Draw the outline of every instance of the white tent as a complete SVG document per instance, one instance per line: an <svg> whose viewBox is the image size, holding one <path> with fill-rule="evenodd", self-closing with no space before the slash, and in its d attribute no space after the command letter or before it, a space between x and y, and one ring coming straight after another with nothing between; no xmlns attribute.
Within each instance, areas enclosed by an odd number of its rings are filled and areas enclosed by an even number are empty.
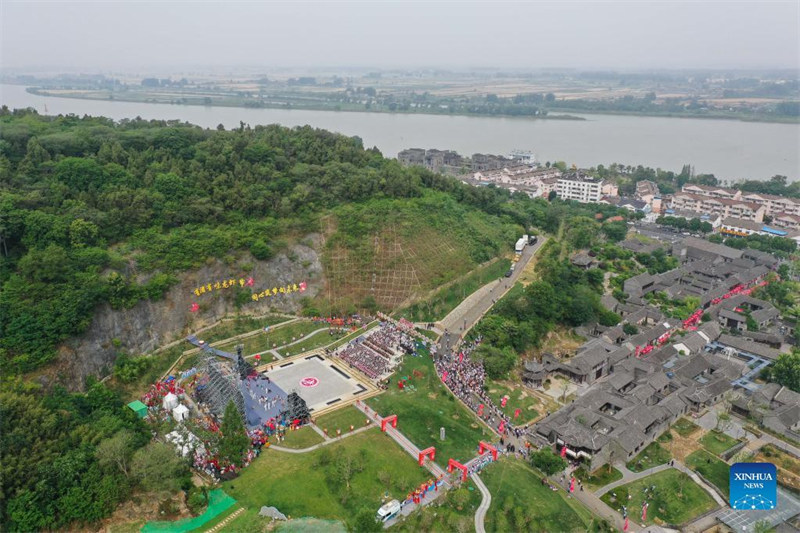
<svg viewBox="0 0 800 533"><path fill-rule="evenodd" d="M204 451L204 447L199 439L193 433L186 433L184 437L179 431L174 431L164 436L167 441L175 446L176 450L181 456L185 457L194 450Z"/></svg>
<svg viewBox="0 0 800 533"><path fill-rule="evenodd" d="M172 410L173 417L176 421L180 422L189 418L189 408L182 404L180 404Z"/></svg>
<svg viewBox="0 0 800 533"><path fill-rule="evenodd" d="M179 401L177 396L171 392L164 397L162 406L166 410L173 410L179 405Z"/></svg>

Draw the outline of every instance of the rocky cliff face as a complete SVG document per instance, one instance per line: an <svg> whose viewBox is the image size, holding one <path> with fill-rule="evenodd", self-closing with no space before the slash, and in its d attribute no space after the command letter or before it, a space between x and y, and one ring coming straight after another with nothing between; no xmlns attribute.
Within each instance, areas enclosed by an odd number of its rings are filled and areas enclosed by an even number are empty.
<svg viewBox="0 0 800 533"><path fill-rule="evenodd" d="M300 298L307 296L312 298L323 289L322 265L316 249L321 249L321 238L314 234L303 240L310 245L296 244L268 261L257 261L248 254L231 265L216 259L208 261L204 268L181 275L179 283L171 288L162 300L141 302L131 309L114 310L107 303L98 307L91 324L85 334L66 343L61 347L49 381L56 381L73 390L82 388L89 376L104 377L111 372L117 353L121 351L136 355L149 352L235 312L234 291L220 290L198 296L193 292L197 286L227 279L252 276L255 282L253 289L263 290L303 281L308 283L306 292L269 298L256 302L250 301L241 307L240 313L255 316L276 312L296 313L300 308ZM191 313L191 305L196 302L201 310Z"/></svg>

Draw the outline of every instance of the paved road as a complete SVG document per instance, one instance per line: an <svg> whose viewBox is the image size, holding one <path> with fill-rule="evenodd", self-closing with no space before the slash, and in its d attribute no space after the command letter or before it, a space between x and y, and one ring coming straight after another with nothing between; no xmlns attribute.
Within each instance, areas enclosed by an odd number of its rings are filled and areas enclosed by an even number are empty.
<svg viewBox="0 0 800 533"><path fill-rule="evenodd" d="M574 497L591 511L593 515L608 520L618 531L622 531L624 526L624 520L619 512L605 504L598 496L589 491L583 491L577 490L571 495ZM566 487L560 481L560 473L548 478L552 485L558 486L560 490L568 491L568 484ZM629 517L629 532L635 532L643 528ZM565 469L565 483L569 483L569 472Z"/></svg>
<svg viewBox="0 0 800 533"><path fill-rule="evenodd" d="M484 521L492 500L491 494L488 489L482 481L477 473L476 473L471 476L473 481L481 493L483 498L481 503L476 511L474 518L474 522L476 533L485 533Z"/></svg>
<svg viewBox="0 0 800 533"><path fill-rule="evenodd" d="M446 332L440 339L438 350L440 354L448 353L454 349L463 335L473 327L493 305L499 299L513 286L533 256L549 238L545 236L540 236L536 244L526 246L514 271L508 279L504 277L488 283L471 294L443 319L436 325Z"/></svg>
<svg viewBox="0 0 800 533"><path fill-rule="evenodd" d="M595 491L595 496L600 497L618 487L637 480L667 469L671 467L667 464L662 464L640 472L633 472L619 465L614 466L623 473L623 477L619 480L611 483Z"/></svg>

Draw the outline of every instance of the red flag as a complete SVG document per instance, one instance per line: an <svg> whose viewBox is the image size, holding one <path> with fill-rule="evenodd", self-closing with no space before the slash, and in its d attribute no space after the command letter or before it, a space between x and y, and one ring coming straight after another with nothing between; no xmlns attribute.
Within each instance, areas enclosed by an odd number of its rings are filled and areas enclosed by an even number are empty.
<svg viewBox="0 0 800 533"><path fill-rule="evenodd" d="M459 363L462 363L463 361L464 355L463 351L459 353Z"/></svg>
<svg viewBox="0 0 800 533"><path fill-rule="evenodd" d="M629 520L627 516L625 519L623 530L624 531L628 531L629 527Z"/></svg>
<svg viewBox="0 0 800 533"><path fill-rule="evenodd" d="M566 457L567 452L567 448L566 445L564 445L561 450L561 458Z"/></svg>
<svg viewBox="0 0 800 533"><path fill-rule="evenodd" d="M478 410L478 415L481 416L483 415L484 405L482 404L480 404Z"/></svg>
<svg viewBox="0 0 800 533"><path fill-rule="evenodd" d="M300 283L299 284L299 292L303 292L306 290L307 286L306 282L302 282Z"/></svg>
<svg viewBox="0 0 800 533"><path fill-rule="evenodd" d="M446 371L444 371L442 376L442 380L446 382L448 377L448 372Z"/></svg>
<svg viewBox="0 0 800 533"><path fill-rule="evenodd" d="M191 304L190 311L193 312L198 312L199 310L199 304L195 302Z"/></svg>
<svg viewBox="0 0 800 533"><path fill-rule="evenodd" d="M641 519L642 522L645 522L647 514L647 509L648 505L649 504L645 503L642 508L642 512Z"/></svg>
<svg viewBox="0 0 800 533"><path fill-rule="evenodd" d="M573 476L571 479L569 491L570 493L574 492L575 480L575 479Z"/></svg>
<svg viewBox="0 0 800 533"><path fill-rule="evenodd" d="M254 278L252 277L248 277L246 283L246 285L252 287L254 284Z"/></svg>
<svg viewBox="0 0 800 533"><path fill-rule="evenodd" d="M508 398L505 395L501 400L501 406L504 407L506 406Z"/></svg>
<svg viewBox="0 0 800 533"><path fill-rule="evenodd" d="M502 434L505 428L505 421L502 421L499 426L499 432Z"/></svg>
<svg viewBox="0 0 800 533"><path fill-rule="evenodd" d="M518 408L517 408L514 413L514 417L515 419L519 417L520 413L520 409Z"/></svg>

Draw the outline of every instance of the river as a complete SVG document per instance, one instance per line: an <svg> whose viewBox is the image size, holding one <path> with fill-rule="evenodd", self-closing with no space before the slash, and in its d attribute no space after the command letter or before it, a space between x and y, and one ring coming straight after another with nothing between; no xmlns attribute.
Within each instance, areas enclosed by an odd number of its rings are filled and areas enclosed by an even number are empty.
<svg viewBox="0 0 800 533"><path fill-rule="evenodd" d="M613 115L581 115L585 121L531 119L527 118L485 117L241 108L138 103L37 96L26 92L25 87L16 85L0 85L0 103L12 108L31 107L48 114L86 114L114 118L176 119L212 128L222 123L226 128L238 126L241 121L253 126L276 123L287 126L309 125L362 138L366 147L376 146L388 157L395 157L400 150L409 147L451 149L468 156L476 152L506 154L515 149L532 150L541 162L562 160L583 167L616 162L679 171L684 164L694 165L696 173L712 173L722 180L767 179L776 174L786 175L792 181L800 179L800 124L761 123L720 120Z"/></svg>

